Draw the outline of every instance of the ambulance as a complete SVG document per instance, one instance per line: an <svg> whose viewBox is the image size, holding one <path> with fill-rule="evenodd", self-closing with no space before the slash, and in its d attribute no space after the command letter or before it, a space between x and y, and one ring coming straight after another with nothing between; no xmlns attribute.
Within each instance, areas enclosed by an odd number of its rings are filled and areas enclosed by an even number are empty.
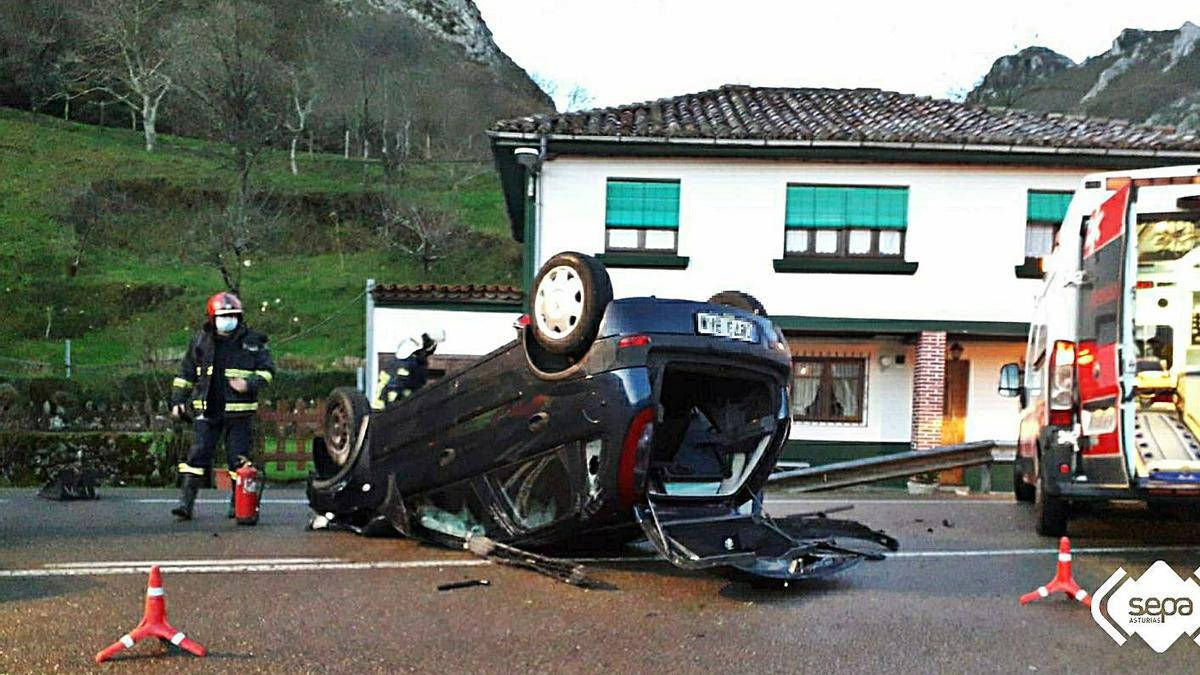
<svg viewBox="0 0 1200 675"><path fill-rule="evenodd" d="M1013 468L1016 499L1034 504L1038 533L1053 536L1065 535L1072 513L1083 502L1137 500L1156 506L1175 503L1200 505L1200 165L1095 174L1086 177L1073 197L1044 265L1045 282L1037 298L1023 362L1006 364L1000 372L999 394L1019 398L1021 412L1017 458Z"/></svg>

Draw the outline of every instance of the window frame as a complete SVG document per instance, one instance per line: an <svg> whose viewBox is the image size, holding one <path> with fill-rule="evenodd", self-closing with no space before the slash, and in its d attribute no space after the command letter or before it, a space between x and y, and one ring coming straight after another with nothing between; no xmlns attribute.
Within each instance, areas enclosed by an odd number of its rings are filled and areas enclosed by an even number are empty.
<svg viewBox="0 0 1200 675"><path fill-rule="evenodd" d="M804 416L797 413L792 402L791 418L795 423L814 424L860 425L866 424L867 412L868 375L870 360L867 356L823 356L793 355L792 360L793 371L792 376L793 393L795 391L796 371L799 362L814 362L822 364L821 381L814 403L820 399L821 391L831 387L833 382L832 365L852 363L861 367L856 394L858 401L858 415L853 417L847 416L835 417L830 415ZM832 402L826 402L827 407Z"/></svg>
<svg viewBox="0 0 1200 675"><path fill-rule="evenodd" d="M677 178L655 178L611 176L605 179L604 252L613 254L659 256L666 254L671 255L678 253L682 194L682 180ZM670 184L677 186L675 215L676 219L675 225L615 225L608 222L609 218L608 203L610 198L609 191L613 183ZM651 248L646 246L647 232L664 231L673 232L673 246L669 248L657 247ZM633 247L611 246L611 234L615 232L637 232L637 245Z"/></svg>
<svg viewBox="0 0 1200 675"><path fill-rule="evenodd" d="M783 259L823 259L875 261L906 261L907 235L910 185L797 183L790 182L785 185L785 199ZM904 227L873 225L816 226L788 226L787 221L787 207L792 188L830 188L876 190L903 190L905 199L904 218ZM837 250L832 252L815 252L815 234L810 234L808 249L804 251L793 251L788 248L787 237L791 231L803 231L811 233L832 231L837 233ZM865 253L849 253L850 232L868 230L871 234L871 248ZM898 232L900 239L898 252L885 254L879 251L880 233L885 231Z"/></svg>
<svg viewBox="0 0 1200 675"><path fill-rule="evenodd" d="M1032 218L1029 206L1030 197L1035 194L1048 195L1063 195L1074 196L1075 190L1057 190L1028 188L1026 192L1026 213L1023 246L1024 257L1028 260L1040 260L1051 255L1054 250L1058 235L1069 212L1064 212L1063 216L1057 221L1039 218ZM1031 256L1027 246L1030 226L1051 226L1051 249L1043 255ZM1068 211L1070 201L1068 199Z"/></svg>

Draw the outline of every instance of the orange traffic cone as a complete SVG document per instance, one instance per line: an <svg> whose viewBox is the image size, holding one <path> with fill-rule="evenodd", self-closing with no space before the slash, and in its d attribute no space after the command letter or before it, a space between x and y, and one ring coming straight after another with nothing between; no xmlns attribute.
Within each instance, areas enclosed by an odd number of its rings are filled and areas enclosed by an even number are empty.
<svg viewBox="0 0 1200 675"><path fill-rule="evenodd" d="M156 637L163 641L167 641L197 656L206 656L208 650L171 626L167 621L167 617L161 572L159 566L155 565L151 567L146 595L145 609L143 618L136 628L96 655L95 659L97 663L102 663L123 649L132 648L134 644L147 638Z"/></svg>
<svg viewBox="0 0 1200 675"><path fill-rule="evenodd" d="M1019 601L1021 605L1046 597L1053 593L1061 592L1074 598L1086 606L1091 608L1091 599L1087 591L1083 590L1074 579L1071 568L1072 555L1070 551L1070 543L1068 537L1062 537L1060 541L1056 574L1053 580L1033 591L1022 596Z"/></svg>

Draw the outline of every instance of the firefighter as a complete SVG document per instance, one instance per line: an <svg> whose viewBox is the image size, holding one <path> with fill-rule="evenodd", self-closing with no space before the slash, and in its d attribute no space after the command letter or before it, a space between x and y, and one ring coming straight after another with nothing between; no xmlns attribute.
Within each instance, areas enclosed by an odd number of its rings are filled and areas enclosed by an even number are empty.
<svg viewBox="0 0 1200 675"><path fill-rule="evenodd" d="M436 351L437 345L445 340L445 331L436 331L432 334L423 332L420 336L409 336L401 340L392 356L381 363L375 398L372 402L372 409L383 410L388 406L411 395L425 384L428 378L428 359Z"/></svg>
<svg viewBox="0 0 1200 675"><path fill-rule="evenodd" d="M184 355L180 375L173 380L171 413L176 418L192 416L194 426L194 441L184 462L177 466L182 478L180 503L171 511L179 521L191 520L198 490L205 481L205 472L213 470L214 454L219 441L224 436L228 469L232 478L242 462L248 462L251 454L252 422L256 412L258 395L275 375L266 335L249 329L244 325L242 304L234 294L221 291L207 300L207 321L192 339ZM234 517L232 493L227 517Z"/></svg>

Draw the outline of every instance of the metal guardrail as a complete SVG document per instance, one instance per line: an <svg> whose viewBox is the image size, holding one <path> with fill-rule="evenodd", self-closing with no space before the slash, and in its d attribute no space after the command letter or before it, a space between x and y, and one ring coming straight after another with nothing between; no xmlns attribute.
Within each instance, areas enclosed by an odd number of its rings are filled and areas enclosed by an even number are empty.
<svg viewBox="0 0 1200 675"><path fill-rule="evenodd" d="M911 476L916 474L991 463L997 459L995 452L998 444L994 441L980 441L917 451L912 451L775 473L768 480L768 485L785 488L788 492L816 492Z"/></svg>

